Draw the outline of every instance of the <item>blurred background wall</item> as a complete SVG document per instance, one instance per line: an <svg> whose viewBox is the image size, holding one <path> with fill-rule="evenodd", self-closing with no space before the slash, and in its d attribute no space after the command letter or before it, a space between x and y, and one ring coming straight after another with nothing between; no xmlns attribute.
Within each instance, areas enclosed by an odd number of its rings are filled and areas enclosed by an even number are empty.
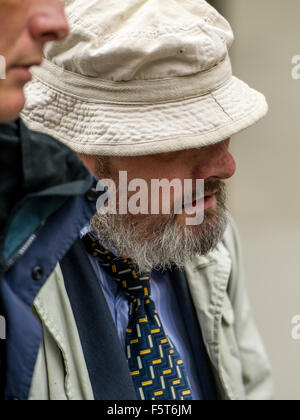
<svg viewBox="0 0 300 420"><path fill-rule="evenodd" d="M292 327L291 320L296 315L300 315L300 194L299 190L300 148L300 80L294 80L292 76L292 57L300 54L300 0L218 0L210 2L231 22L236 38L231 54L235 74L265 94L270 106L269 116L257 125L235 136L232 141L232 151L237 161L237 172L230 184L230 209L239 227L242 240L247 278L247 285L255 317L273 366L276 385L276 399L291 399L300 400L300 341L295 341L291 335Z"/></svg>

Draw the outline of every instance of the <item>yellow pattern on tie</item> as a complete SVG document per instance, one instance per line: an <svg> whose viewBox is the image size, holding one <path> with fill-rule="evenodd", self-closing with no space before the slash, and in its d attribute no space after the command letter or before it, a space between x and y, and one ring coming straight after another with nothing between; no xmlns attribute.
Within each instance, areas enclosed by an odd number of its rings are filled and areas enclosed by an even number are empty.
<svg viewBox="0 0 300 420"><path fill-rule="evenodd" d="M87 251L99 260L101 267L118 282L119 286L125 293L129 301L129 319L126 331L126 353L131 376L134 383L138 398L142 400L191 400L192 396L188 378L181 358L177 350L165 333L154 303L151 298L151 290L150 273L137 274L136 268L130 260L117 257L95 238L91 233L83 238Z"/></svg>

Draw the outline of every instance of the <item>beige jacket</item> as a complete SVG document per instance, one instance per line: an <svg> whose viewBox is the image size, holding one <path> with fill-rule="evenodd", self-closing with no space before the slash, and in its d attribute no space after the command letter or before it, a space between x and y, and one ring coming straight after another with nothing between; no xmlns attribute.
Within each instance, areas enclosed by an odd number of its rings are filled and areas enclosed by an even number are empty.
<svg viewBox="0 0 300 420"><path fill-rule="evenodd" d="M207 256L196 256L185 268L187 278L208 353L213 366L219 392L223 399L232 400L267 400L273 398L273 386L270 365L252 317L245 287L238 236L234 224L231 220L224 237L224 241L220 242L217 248ZM80 400L94 400L93 394L76 325L64 284L62 273L58 265L35 300L34 309L44 327L44 338L37 360L29 399Z"/></svg>

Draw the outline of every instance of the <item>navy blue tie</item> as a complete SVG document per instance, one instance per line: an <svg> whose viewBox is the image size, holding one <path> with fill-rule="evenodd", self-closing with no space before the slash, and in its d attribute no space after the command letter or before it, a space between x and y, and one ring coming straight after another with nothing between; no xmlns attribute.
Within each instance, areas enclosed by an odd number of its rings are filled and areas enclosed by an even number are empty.
<svg viewBox="0 0 300 420"><path fill-rule="evenodd" d="M154 303L151 298L151 290L150 273L138 274L134 265L131 260L117 257L91 234L87 234L83 239L88 252L99 260L101 267L116 280L128 299L129 303L129 319L126 331L126 353L131 376L134 383L138 398L142 400L192 400L192 394L183 362L177 350L165 333Z"/></svg>

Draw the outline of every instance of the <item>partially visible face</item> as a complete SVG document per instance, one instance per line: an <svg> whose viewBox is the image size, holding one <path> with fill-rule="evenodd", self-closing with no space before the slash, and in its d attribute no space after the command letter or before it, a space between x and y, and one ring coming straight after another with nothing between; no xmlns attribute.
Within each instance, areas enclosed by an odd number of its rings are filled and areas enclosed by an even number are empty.
<svg viewBox="0 0 300 420"><path fill-rule="evenodd" d="M1 64L2 68L5 58L5 66L6 78L0 81L0 123L10 121L15 119L21 111L25 103L25 99L23 90L26 83L31 80L31 75L28 69L33 65L40 65L42 60L42 53L44 44L49 41L60 40L67 36L69 29L64 13L64 9L61 0L0 0L0 48ZM1 69L1 76L4 70Z"/></svg>
<svg viewBox="0 0 300 420"><path fill-rule="evenodd" d="M144 179L149 187L150 194L151 179L165 179L169 180L178 179L183 183L187 179L193 180L195 189L196 179L203 179L205 190L205 208L203 224L189 227L186 222L188 216L183 210L183 214L174 214L174 204L178 199L172 190L170 197L171 214L140 214L136 215L128 214L97 214L92 221L92 226L103 240L109 245L117 249L120 255L132 258L142 271L148 271L154 268L160 269L169 268L174 265L182 267L186 261L196 254L206 254L216 247L223 235L227 224L226 209L226 192L224 180L229 178L235 173L235 162L229 151L230 139L214 145L197 149L149 156L133 157L120 157L98 158L81 156L87 165L100 179L111 178L118 184L119 171L128 171L128 183L135 178ZM161 203L169 197L160 196Z"/></svg>

